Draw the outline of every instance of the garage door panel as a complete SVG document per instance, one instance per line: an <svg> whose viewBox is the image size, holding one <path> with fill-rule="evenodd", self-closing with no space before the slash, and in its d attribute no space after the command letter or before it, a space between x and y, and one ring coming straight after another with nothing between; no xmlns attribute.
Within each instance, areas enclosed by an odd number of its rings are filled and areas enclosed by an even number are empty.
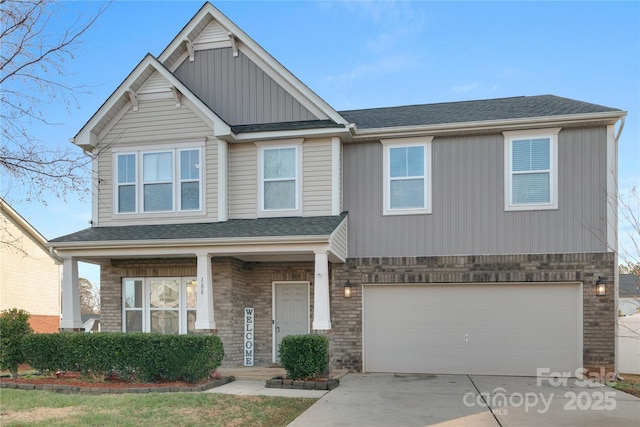
<svg viewBox="0 0 640 427"><path fill-rule="evenodd" d="M365 286L363 296L363 352L365 370L372 372L406 372L535 375L537 368L548 368L554 370L575 371L578 367L581 351L579 338L582 332L579 307L581 303L579 284L470 284L466 285L411 285Z"/></svg>

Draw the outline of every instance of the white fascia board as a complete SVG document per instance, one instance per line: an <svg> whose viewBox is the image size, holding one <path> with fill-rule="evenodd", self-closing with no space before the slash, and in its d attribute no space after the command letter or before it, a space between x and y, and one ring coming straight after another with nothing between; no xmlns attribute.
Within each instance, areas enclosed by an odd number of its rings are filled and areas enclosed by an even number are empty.
<svg viewBox="0 0 640 427"><path fill-rule="evenodd" d="M334 137L350 138L349 130L345 128L319 128L317 129L285 130L279 131L250 132L235 134L229 137L218 137L218 138L227 140L230 142L247 142L258 141L277 140L295 138L301 138Z"/></svg>
<svg viewBox="0 0 640 427"><path fill-rule="evenodd" d="M296 92L303 99L298 99L305 107L318 116L325 116L339 123L347 125L348 123L340 114L276 60L256 42L232 21L210 3L206 3L194 17L174 39L158 58L163 64L183 42L185 37L193 31L209 13L215 21L228 31L232 33L238 42L238 49L243 52L246 56L257 64L265 66L275 73L267 73L279 84Z"/></svg>
<svg viewBox="0 0 640 427"><path fill-rule="evenodd" d="M482 131L514 129L520 129L526 126L549 127L586 123L600 120L604 120L613 124L622 117L626 116L626 112L622 111L611 112L537 117L502 120L479 121L458 123L449 123L429 125L361 129L356 128L353 136L353 140L390 137L427 135L436 135L441 133Z"/></svg>
<svg viewBox="0 0 640 427"><path fill-rule="evenodd" d="M195 107L195 112L202 116L213 127L215 136L225 137L231 134L230 127L197 97L172 74L155 58L151 54L147 54L145 57L92 117L71 142L84 148L95 147L98 139L94 132L94 128L102 119L107 112L114 108L116 104L123 96L127 96L127 92L132 85L149 66L158 72L178 90L190 104ZM127 108L132 104L128 103Z"/></svg>

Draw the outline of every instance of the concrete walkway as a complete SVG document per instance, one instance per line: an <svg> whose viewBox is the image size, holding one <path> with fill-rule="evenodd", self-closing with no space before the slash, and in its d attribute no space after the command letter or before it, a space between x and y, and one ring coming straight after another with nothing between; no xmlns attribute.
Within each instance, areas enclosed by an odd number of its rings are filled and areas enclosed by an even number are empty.
<svg viewBox="0 0 640 427"><path fill-rule="evenodd" d="M638 426L640 421L640 399L594 382L582 384L575 379L567 379L565 385L529 377L473 376L459 375L363 374L350 374L341 379L340 386L323 396L305 412L289 425L294 427L335 426L500 426Z"/></svg>

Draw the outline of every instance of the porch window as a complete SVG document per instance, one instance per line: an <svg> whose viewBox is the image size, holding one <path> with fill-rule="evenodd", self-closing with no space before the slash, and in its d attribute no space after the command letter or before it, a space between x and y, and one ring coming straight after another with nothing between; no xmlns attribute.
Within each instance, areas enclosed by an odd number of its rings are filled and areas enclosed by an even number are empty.
<svg viewBox="0 0 640 427"><path fill-rule="evenodd" d="M201 164L202 155L201 148L170 149L159 151L138 151L123 153L116 153L114 161L117 186L114 203L116 214L132 214L139 213L200 211L202 204L202 194L203 168Z"/></svg>
<svg viewBox="0 0 640 427"><path fill-rule="evenodd" d="M148 332L170 334L186 334L195 332L197 288L195 278L124 278L123 283L123 332Z"/></svg>

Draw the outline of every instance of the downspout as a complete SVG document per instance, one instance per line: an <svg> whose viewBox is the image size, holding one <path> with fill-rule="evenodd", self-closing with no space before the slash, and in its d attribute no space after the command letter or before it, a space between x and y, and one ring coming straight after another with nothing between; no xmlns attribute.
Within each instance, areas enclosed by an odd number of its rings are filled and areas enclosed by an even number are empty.
<svg viewBox="0 0 640 427"><path fill-rule="evenodd" d="M617 246L614 255L615 259L614 278L614 297L615 305L614 314L615 318L614 327L614 333L615 337L614 346L615 358L614 379L619 381L623 379L618 371L620 357L619 353L618 338L619 334L618 315L619 293L619 270L618 266L619 260L619 249ZM616 168L615 172L616 176L616 206L616 216L615 233L616 247L619 243L618 238L618 198L617 177L618 153L619 139L625 124L625 116L622 115L619 128L614 139L614 152L616 164Z"/></svg>

